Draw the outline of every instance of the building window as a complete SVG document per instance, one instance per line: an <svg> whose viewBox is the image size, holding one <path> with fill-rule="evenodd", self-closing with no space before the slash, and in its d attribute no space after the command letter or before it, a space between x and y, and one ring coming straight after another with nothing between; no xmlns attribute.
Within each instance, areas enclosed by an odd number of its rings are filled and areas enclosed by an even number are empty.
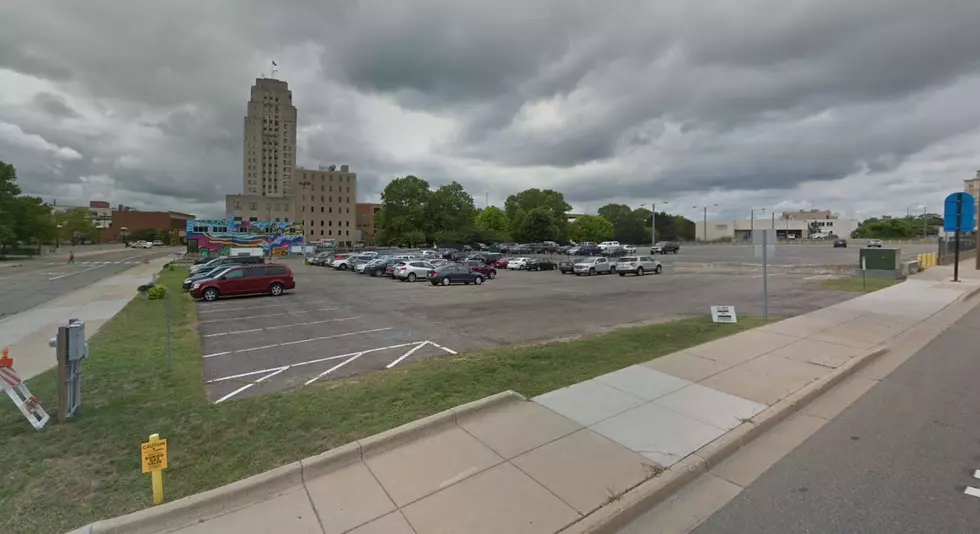
<svg viewBox="0 0 980 534"><path fill-rule="evenodd" d="M324 211L324 207L322 205L321 207L321 213L325 212Z"/></svg>
<svg viewBox="0 0 980 534"><path fill-rule="evenodd" d="M235 210L239 210L241 209L241 205L240 201L235 201L234 204L234 208Z"/></svg>
<svg viewBox="0 0 980 534"><path fill-rule="evenodd" d="M330 192L332 192L332 186L330 186L329 189Z"/></svg>
<svg viewBox="0 0 980 534"><path fill-rule="evenodd" d="M350 212L349 208L346 208L346 213L349 214Z"/></svg>
<svg viewBox="0 0 980 534"><path fill-rule="evenodd" d="M286 223L290 222L289 218L287 216L285 219L284 217L284 222L288 222Z"/></svg>
<svg viewBox="0 0 980 534"><path fill-rule="evenodd" d="M331 202L332 204L333 200L331 195L329 198L329 202Z"/></svg>
<svg viewBox="0 0 980 534"><path fill-rule="evenodd" d="M349 224L349 220L344 222L346 223L345 226L347 227L351 226Z"/></svg>
<svg viewBox="0 0 980 534"><path fill-rule="evenodd" d="M333 223L332 219L330 222L329 220L328 226L332 227L332 221Z"/></svg>
<svg viewBox="0 0 980 534"><path fill-rule="evenodd" d="M257 209L257 203L255 202L249 202L248 204L249 210L253 211Z"/></svg>
<svg viewBox="0 0 980 534"><path fill-rule="evenodd" d="M320 236L323 236L324 235L324 231L322 230L320 230Z"/></svg>
<svg viewBox="0 0 980 534"><path fill-rule="evenodd" d="M276 217L275 220L275 222L280 222L280 218L278 217Z"/></svg>
<svg viewBox="0 0 980 534"><path fill-rule="evenodd" d="M239 216L235 216L237 217L234 217L234 221L237 222L241 222L242 220L243 219Z"/></svg>
<svg viewBox="0 0 980 534"><path fill-rule="evenodd" d="M324 226L324 221L322 220L320 220L320 225L321 227Z"/></svg>
<svg viewBox="0 0 980 534"><path fill-rule="evenodd" d="M257 217L249 217L249 222L257 222Z"/></svg>
<svg viewBox="0 0 980 534"><path fill-rule="evenodd" d="M330 207L328 209L330 214L331 212L332 214L332 207Z"/></svg>
<svg viewBox="0 0 980 534"><path fill-rule="evenodd" d="M349 231L350 230L346 231L346 235L348 236L350 235Z"/></svg>

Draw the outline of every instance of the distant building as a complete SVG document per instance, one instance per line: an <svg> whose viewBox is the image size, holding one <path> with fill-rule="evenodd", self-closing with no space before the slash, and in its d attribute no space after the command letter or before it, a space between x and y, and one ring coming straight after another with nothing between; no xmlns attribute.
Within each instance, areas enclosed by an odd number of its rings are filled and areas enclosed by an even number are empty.
<svg viewBox="0 0 980 534"><path fill-rule="evenodd" d="M375 234L375 223L377 214L382 209L382 204L374 203L356 203L356 228L360 233L358 240L373 242Z"/></svg>
<svg viewBox="0 0 980 534"><path fill-rule="evenodd" d="M243 193L262 196L284 196L293 194L292 181L296 158L295 148L297 119L297 110L292 104L291 93L286 82L274 79L259 78L251 88L244 125L243 176Z"/></svg>
<svg viewBox="0 0 980 534"><path fill-rule="evenodd" d="M567 222L569 223L573 223L577 218L582 216L582 214L579 214L569 213L565 216L567 216Z"/></svg>
<svg viewBox="0 0 980 534"><path fill-rule="evenodd" d="M975 208L980 208L980 170L977 170L975 178L964 180L964 191L972 195L976 200ZM978 211L974 212L978 214Z"/></svg>
<svg viewBox="0 0 980 534"><path fill-rule="evenodd" d="M833 219L838 219L837 215L828 210L809 209L811 210L800 210L796 212L783 212L780 219L797 220Z"/></svg>
<svg viewBox="0 0 980 534"><path fill-rule="evenodd" d="M806 239L810 237L810 224L814 222L820 234L827 236L832 235L847 238L858 226L858 221L850 219L835 218L788 218L776 219L766 218L738 220L707 220L707 228L704 221L696 221L696 241L733 241L738 242L751 241L752 230L771 229L776 231L777 239Z"/></svg>
<svg viewBox="0 0 980 534"><path fill-rule="evenodd" d="M357 241L356 222L357 174L349 171L349 165L341 165L339 169L332 165L323 170L296 169L293 173L297 191L295 201L298 210L295 214L295 220L303 224L307 241L318 241L326 239L332 239L339 243L352 244Z"/></svg>
<svg viewBox="0 0 980 534"><path fill-rule="evenodd" d="M165 233L176 232L182 242L186 236L187 221L195 219L195 215L170 211L154 211L118 210L113 212L110 226L106 231L106 241L126 241L136 232L148 230ZM125 236L121 234L125 227Z"/></svg>

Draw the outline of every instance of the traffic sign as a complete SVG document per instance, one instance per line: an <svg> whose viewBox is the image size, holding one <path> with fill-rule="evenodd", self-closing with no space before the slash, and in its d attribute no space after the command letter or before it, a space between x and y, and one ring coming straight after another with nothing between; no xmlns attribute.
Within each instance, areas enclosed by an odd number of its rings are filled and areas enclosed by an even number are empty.
<svg viewBox="0 0 980 534"><path fill-rule="evenodd" d="M964 231L968 232L973 230L975 226L976 208L974 197L968 193L963 192L951 193L946 197L944 205L944 231L949 232Z"/></svg>
<svg viewBox="0 0 980 534"><path fill-rule="evenodd" d="M141 444L142 470L143 473L151 473L155 471L159 471L168 467L167 456L167 439L161 439L159 440L146 442Z"/></svg>

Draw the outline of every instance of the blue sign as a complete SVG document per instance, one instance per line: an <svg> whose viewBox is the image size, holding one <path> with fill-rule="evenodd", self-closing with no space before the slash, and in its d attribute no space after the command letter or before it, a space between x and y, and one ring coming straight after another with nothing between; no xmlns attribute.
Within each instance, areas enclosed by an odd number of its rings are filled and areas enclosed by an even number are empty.
<svg viewBox="0 0 980 534"><path fill-rule="evenodd" d="M946 197L944 207L944 230L947 232L954 232L958 230L967 232L973 231L975 226L976 208L974 197L968 193L962 192L953 193ZM959 217L956 216L959 209Z"/></svg>

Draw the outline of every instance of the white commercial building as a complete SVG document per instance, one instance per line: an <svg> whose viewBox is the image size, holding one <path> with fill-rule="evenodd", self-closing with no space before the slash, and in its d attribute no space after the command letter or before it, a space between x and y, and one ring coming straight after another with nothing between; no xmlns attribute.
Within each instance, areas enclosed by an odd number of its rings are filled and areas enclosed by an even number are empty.
<svg viewBox="0 0 980 534"><path fill-rule="evenodd" d="M777 239L806 239L811 237L811 224L820 236L836 236L849 239L851 233L858 228L858 221L851 219L827 218L812 219L798 218L781 218L777 219L765 218L756 219L728 220L708 220L706 227L704 221L696 221L696 241L751 241L752 230L771 229L776 231Z"/></svg>

